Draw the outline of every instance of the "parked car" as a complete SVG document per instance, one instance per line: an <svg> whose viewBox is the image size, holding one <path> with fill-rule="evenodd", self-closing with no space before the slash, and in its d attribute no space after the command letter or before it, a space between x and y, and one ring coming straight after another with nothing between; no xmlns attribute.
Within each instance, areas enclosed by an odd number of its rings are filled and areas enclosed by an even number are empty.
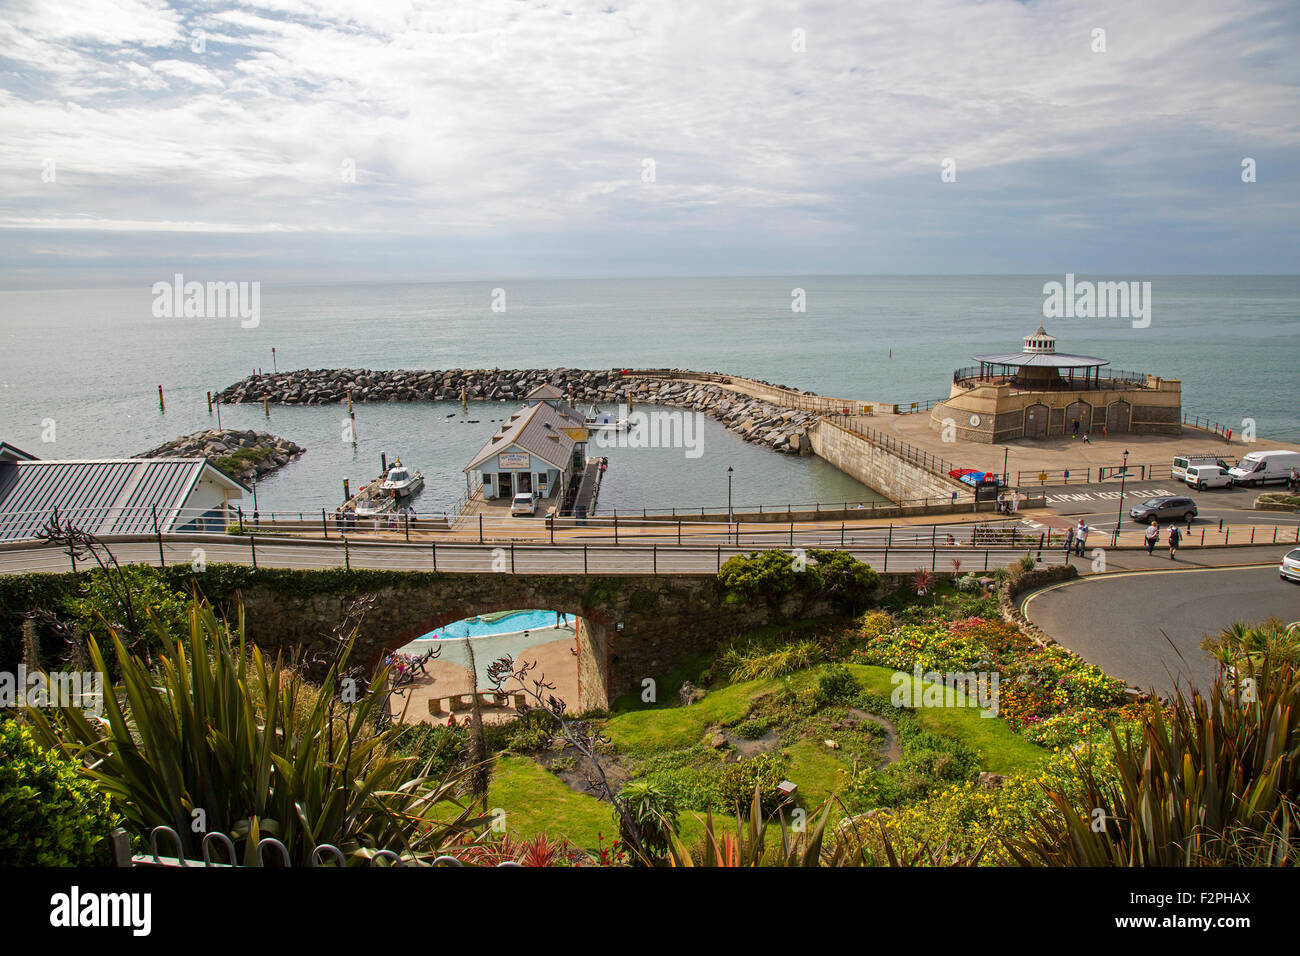
<svg viewBox="0 0 1300 956"><path fill-rule="evenodd" d="M1225 468L1218 465L1197 465L1186 467L1184 480L1188 485L1200 490L1219 487L1230 487L1233 483L1232 477Z"/></svg>
<svg viewBox="0 0 1300 956"><path fill-rule="evenodd" d="M531 516L535 514L535 505L533 497L529 491L515 494L512 500L511 511L511 516Z"/></svg>
<svg viewBox="0 0 1300 956"><path fill-rule="evenodd" d="M1179 496L1162 496L1152 498L1130 509L1130 517L1138 523L1145 524L1179 521L1188 518L1195 518L1197 514L1197 506L1191 498Z"/></svg>
<svg viewBox="0 0 1300 956"><path fill-rule="evenodd" d="M1300 548L1296 548L1285 554L1282 558L1279 567L1279 575L1284 580L1300 582Z"/></svg>
<svg viewBox="0 0 1300 956"><path fill-rule="evenodd" d="M1171 471L1172 477L1176 480L1185 480L1187 468L1203 465L1217 465L1226 472L1230 466L1216 455L1202 454L1197 455L1182 455L1173 457Z"/></svg>
<svg viewBox="0 0 1300 956"><path fill-rule="evenodd" d="M1234 484L1257 487L1269 482L1287 482L1293 468L1300 472L1300 453L1282 450L1252 452L1244 456L1229 472Z"/></svg>

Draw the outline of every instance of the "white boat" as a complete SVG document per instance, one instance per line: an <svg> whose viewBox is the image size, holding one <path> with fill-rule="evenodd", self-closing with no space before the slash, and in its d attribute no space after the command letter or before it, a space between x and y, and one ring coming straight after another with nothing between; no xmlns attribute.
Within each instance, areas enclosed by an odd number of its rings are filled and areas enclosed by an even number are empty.
<svg viewBox="0 0 1300 956"><path fill-rule="evenodd" d="M355 514L359 517L373 517L390 511L395 503L395 499L391 497L377 497L375 498L363 498L358 500L355 506Z"/></svg>
<svg viewBox="0 0 1300 956"><path fill-rule="evenodd" d="M614 413L597 410L596 406L593 405L587 415L585 424L587 429L592 431L611 430L625 430L628 426L628 419L615 419Z"/></svg>
<svg viewBox="0 0 1300 956"><path fill-rule="evenodd" d="M423 486L424 480L421 472L417 471L412 473L402 465L399 458L389 471L381 486L382 490L397 498L405 497L416 494Z"/></svg>

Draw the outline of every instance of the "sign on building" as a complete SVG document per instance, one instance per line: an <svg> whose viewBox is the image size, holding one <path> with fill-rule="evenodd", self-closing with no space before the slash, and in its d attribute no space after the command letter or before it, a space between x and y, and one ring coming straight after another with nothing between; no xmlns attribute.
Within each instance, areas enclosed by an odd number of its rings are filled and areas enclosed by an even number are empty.
<svg viewBox="0 0 1300 956"><path fill-rule="evenodd" d="M498 455L498 464L500 469L514 469L525 470L530 468L530 455L525 452L503 452Z"/></svg>

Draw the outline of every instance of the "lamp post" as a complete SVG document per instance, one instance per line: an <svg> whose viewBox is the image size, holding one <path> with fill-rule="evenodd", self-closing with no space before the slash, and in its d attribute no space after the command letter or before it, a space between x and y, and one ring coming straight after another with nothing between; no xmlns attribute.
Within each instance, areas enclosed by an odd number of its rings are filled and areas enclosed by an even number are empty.
<svg viewBox="0 0 1300 956"><path fill-rule="evenodd" d="M254 517L255 525L259 524L258 514L257 493L257 475L254 474L251 481L251 487L253 496L254 512Z"/></svg>
<svg viewBox="0 0 1300 956"><path fill-rule="evenodd" d="M1008 483L1008 472L1009 450L1009 446L1004 449L1004 459L1003 482L1004 488Z"/></svg>
<svg viewBox="0 0 1300 956"><path fill-rule="evenodd" d="M1119 508L1117 518L1117 523L1112 542L1112 547L1117 547L1122 523L1124 500L1124 491L1127 475L1127 459L1130 453L1126 448L1124 455L1123 469L1121 475L1121 492L1119 500Z"/></svg>
<svg viewBox="0 0 1300 956"><path fill-rule="evenodd" d="M729 527L733 520L732 493L733 467L729 466L727 470L728 486L728 519Z"/></svg>

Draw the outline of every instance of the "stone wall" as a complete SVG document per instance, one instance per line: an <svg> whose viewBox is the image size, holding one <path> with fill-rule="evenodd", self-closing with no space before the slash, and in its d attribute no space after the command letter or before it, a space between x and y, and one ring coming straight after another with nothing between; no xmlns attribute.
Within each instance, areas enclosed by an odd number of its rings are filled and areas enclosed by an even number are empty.
<svg viewBox="0 0 1300 956"><path fill-rule="evenodd" d="M418 583L401 582L371 590L375 602L359 625L354 653L356 662L369 665L420 635L460 619L488 612L532 608L562 611L580 619L578 660L580 701L567 703L576 710L604 709L620 694L639 688L644 677L657 680L662 694L676 690L663 686L667 674L687 656L710 650L740 633L787 618L827 615L832 609L824 597L792 598L778 610L765 605L728 605L712 576L571 577L432 573L418 576ZM263 585L242 588L248 638L266 651L282 650L312 657L326 650L329 633L343 620L349 606L360 595L331 593L299 594Z"/></svg>
<svg viewBox="0 0 1300 956"><path fill-rule="evenodd" d="M896 503L932 498L951 500L952 492L957 492L959 501L971 502L971 489L896 456L884 448L830 422L821 421L808 433L815 453L852 477L884 494Z"/></svg>

